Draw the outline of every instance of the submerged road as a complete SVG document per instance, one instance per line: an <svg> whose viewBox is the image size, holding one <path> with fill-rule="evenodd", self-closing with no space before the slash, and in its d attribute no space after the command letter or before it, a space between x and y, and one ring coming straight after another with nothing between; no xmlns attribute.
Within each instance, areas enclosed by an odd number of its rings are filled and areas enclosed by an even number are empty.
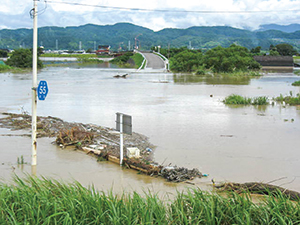
<svg viewBox="0 0 300 225"><path fill-rule="evenodd" d="M151 53L144 53L143 51L144 56L146 57L147 63L146 69L152 68L153 69L165 69L165 65L163 59L159 56L155 54Z"/></svg>

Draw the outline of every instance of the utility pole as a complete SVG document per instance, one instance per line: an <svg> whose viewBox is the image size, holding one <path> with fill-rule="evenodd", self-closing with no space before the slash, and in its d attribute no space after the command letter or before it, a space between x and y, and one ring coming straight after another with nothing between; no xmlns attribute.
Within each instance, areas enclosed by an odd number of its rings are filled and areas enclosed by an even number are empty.
<svg viewBox="0 0 300 225"><path fill-rule="evenodd" d="M38 41L37 28L37 1L39 0L33 0L34 1L33 16L33 58L32 69L33 73L32 82L32 161L31 163L32 167L36 166L37 164L37 148L36 133L37 113L37 45Z"/></svg>

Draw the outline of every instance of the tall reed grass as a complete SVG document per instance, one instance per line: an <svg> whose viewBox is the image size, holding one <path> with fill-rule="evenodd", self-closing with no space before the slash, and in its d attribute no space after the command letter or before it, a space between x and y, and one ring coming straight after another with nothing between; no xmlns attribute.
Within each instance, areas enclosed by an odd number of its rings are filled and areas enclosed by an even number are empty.
<svg viewBox="0 0 300 225"><path fill-rule="evenodd" d="M300 224L300 201L291 201L279 193L274 197L266 197L265 200L259 203L253 203L250 194L239 195L235 193L228 193L225 197L215 193L213 194L196 189L186 191L186 193L178 193L174 199L164 202L157 197L157 195L149 193L143 197L136 193L128 195L117 196L111 193L98 192L92 187L88 189L77 182L70 184L65 184L58 181L44 178L41 179L29 177L22 179L16 177L14 185L0 184L0 224L106 224L180 224Z"/></svg>

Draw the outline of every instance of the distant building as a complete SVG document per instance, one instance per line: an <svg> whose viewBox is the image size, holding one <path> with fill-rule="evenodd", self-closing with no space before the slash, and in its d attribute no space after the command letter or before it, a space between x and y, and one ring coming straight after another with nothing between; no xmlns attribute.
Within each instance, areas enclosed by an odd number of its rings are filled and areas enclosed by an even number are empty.
<svg viewBox="0 0 300 225"><path fill-rule="evenodd" d="M98 50L96 50L96 54L110 54L110 46L108 45L99 45L98 48Z"/></svg>
<svg viewBox="0 0 300 225"><path fill-rule="evenodd" d="M263 66L272 66L277 67L275 66L284 67L292 67L294 66L293 57L291 56L254 56L254 58L257 62Z"/></svg>

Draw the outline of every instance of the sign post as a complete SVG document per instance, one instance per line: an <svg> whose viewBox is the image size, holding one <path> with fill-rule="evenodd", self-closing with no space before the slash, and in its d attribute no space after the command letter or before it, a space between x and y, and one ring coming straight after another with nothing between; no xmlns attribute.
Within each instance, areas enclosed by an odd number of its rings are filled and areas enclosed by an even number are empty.
<svg viewBox="0 0 300 225"><path fill-rule="evenodd" d="M132 117L128 115L120 113L116 113L117 118L116 121L116 130L120 132L120 165L122 165L123 161L123 133L130 134L131 136L132 132Z"/></svg>
<svg viewBox="0 0 300 225"><path fill-rule="evenodd" d="M33 17L33 54L32 69L33 73L32 82L32 161L31 165L36 167L37 161L37 150L36 133L37 113L37 62L37 13L37 2L38 1L34 0Z"/></svg>
<svg viewBox="0 0 300 225"><path fill-rule="evenodd" d="M39 83L37 91L39 101L40 100L45 100L46 97L48 93L48 86L46 81L41 80Z"/></svg>
<svg viewBox="0 0 300 225"><path fill-rule="evenodd" d="M122 165L123 161L123 114L120 114L120 165Z"/></svg>

